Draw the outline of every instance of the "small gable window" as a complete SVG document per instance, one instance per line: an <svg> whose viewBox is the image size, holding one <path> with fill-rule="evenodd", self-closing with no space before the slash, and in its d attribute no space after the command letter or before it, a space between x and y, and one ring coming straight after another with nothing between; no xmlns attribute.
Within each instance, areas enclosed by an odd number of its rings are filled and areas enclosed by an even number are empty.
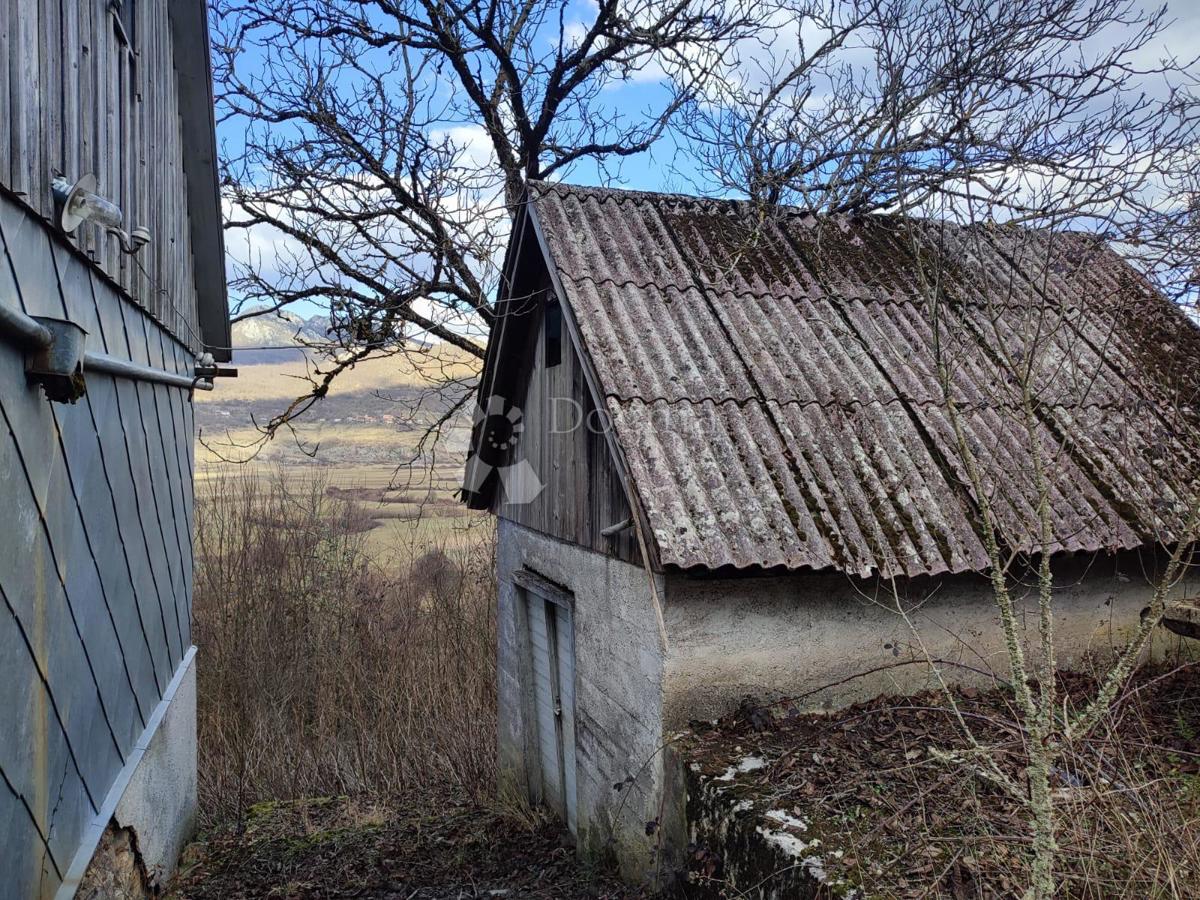
<svg viewBox="0 0 1200 900"><path fill-rule="evenodd" d="M546 301L543 327L545 366L548 368L560 365L562 353L562 312L560 304L556 297L550 296Z"/></svg>

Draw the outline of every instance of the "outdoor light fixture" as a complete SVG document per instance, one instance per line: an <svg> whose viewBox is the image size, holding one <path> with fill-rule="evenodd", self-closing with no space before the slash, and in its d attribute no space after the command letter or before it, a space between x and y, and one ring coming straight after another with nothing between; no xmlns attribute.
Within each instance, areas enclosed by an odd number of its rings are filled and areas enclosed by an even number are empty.
<svg viewBox="0 0 1200 900"><path fill-rule="evenodd" d="M83 222L93 222L107 232L116 236L125 252L131 254L138 252L151 238L149 230L142 226L135 227L128 233L122 229L123 213L119 206L96 193L97 181L95 174L88 173L81 176L73 185L61 176L55 177L52 187L59 215L59 225L65 233L73 233Z"/></svg>

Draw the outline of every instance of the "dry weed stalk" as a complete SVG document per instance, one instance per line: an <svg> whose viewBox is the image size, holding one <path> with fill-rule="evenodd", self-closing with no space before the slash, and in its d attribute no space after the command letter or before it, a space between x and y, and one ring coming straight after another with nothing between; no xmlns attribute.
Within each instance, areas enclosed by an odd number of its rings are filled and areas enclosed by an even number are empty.
<svg viewBox="0 0 1200 900"><path fill-rule="evenodd" d="M466 547L412 553L388 571L377 565L365 548L366 514L347 500L330 496L321 478L258 477L245 472L202 481L197 507L195 631L203 662L199 670L200 792L203 817L209 822L237 815L253 802L318 795L408 792L435 784L477 799L489 793L493 784L495 719L494 668L494 594L490 529L475 529Z"/></svg>

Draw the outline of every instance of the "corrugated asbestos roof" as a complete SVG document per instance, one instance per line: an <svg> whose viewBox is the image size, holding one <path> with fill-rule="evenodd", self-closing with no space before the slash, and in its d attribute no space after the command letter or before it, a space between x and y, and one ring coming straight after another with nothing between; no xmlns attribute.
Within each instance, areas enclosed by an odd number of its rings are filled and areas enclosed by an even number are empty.
<svg viewBox="0 0 1200 900"><path fill-rule="evenodd" d="M1197 473L1200 332L1116 255L1084 237L998 228L963 229L927 222L902 225L880 217L821 219L786 209L762 218L747 204L539 183L529 186L534 213L591 362L664 564L685 567L833 568L857 575L918 575L986 569L976 496L964 471L938 368L945 370L966 442L977 456L1003 541L1011 550L1038 548L1032 445L1011 366L1030 365L1041 406L1032 430L1048 458L1055 551L1127 549L1176 535L1185 505L1177 486Z"/></svg>

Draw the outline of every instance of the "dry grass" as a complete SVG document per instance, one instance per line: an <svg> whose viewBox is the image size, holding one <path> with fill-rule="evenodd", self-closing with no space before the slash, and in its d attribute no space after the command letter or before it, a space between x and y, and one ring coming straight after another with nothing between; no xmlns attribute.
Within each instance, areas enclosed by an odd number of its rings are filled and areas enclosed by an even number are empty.
<svg viewBox="0 0 1200 900"><path fill-rule="evenodd" d="M169 897L178 900L261 900L265 898L324 900L467 900L471 898L505 898L525 900L648 900L647 891L621 883L613 874L587 866L562 839L560 828L544 818L516 822L502 810L483 808L455 797L445 797L435 810L426 802L378 802L356 798L323 798L256 805L243 822L213 829L187 853Z"/></svg>
<svg viewBox="0 0 1200 900"><path fill-rule="evenodd" d="M248 473L218 473L198 483L194 636L202 654L199 679L200 812L205 825L239 816L254 802L331 794L380 795L407 793L433 783L469 799L488 795L494 782L495 695L493 550L490 529L476 522L469 536L429 548L429 532L395 548L389 566L379 566L369 548L360 506L331 494L318 474L300 478Z"/></svg>

